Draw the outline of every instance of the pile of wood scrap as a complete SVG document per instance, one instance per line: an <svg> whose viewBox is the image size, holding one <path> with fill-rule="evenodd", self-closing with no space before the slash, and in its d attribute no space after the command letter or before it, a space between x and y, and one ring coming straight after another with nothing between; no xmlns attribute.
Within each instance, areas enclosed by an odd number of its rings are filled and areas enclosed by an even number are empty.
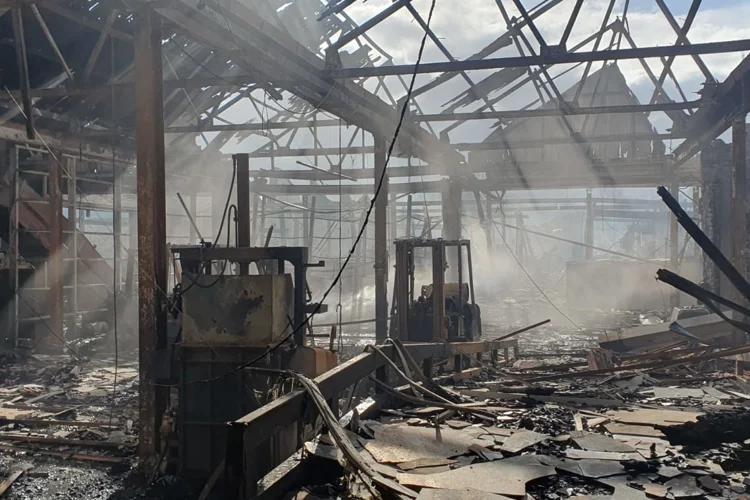
<svg viewBox="0 0 750 500"><path fill-rule="evenodd" d="M642 371L634 370L542 381L542 375L508 369L483 367L481 380L446 378L442 391L453 399L449 406L423 393L426 403L393 405L347 419L346 439L369 469L412 492L401 496L421 499L474 498L562 499L567 498L742 498L750 489L750 471L744 462L750 451L750 413L750 380L717 370L715 365L700 372L694 363L682 364L664 370ZM304 498L369 497L346 465L337 479L320 484L308 480ZM335 439L325 434L305 444L304 461L332 466L348 463ZM705 355L701 350L681 353L676 359ZM405 395L413 388L408 385L392 389Z"/></svg>

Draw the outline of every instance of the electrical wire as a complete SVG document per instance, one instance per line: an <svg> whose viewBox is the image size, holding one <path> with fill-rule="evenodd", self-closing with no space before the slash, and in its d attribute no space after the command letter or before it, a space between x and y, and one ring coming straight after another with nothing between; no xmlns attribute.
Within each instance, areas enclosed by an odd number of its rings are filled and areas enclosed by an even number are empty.
<svg viewBox="0 0 750 500"><path fill-rule="evenodd" d="M208 383L224 378L252 365L277 350L298 332L303 329L318 312L328 296L336 286L353 255L366 230L377 199L381 192L388 166L402 126L415 84L419 68L424 51L435 6L437 0L432 0L425 31L423 36L409 87L406 94L393 137L386 155L385 164L380 176L374 195L366 212L363 223L351 248L345 260L341 266L336 276L310 314L288 334L285 333L289 328L289 323L282 333L283 338L274 345L259 355L247 362L224 374L210 378L191 382L191 384Z"/></svg>
<svg viewBox="0 0 750 500"><path fill-rule="evenodd" d="M237 173L237 167L235 163L233 166L233 171L228 194L217 234L214 240L214 244L218 243L220 237L223 229L227 214L229 210ZM215 286L220 280L226 269L228 261L226 259L222 266L222 268L214 282L208 285L199 284L197 280L192 278L189 274L184 274L191 282L186 289L180 293L184 294L194 286L205 289ZM229 245L231 231L227 227L227 248Z"/></svg>
<svg viewBox="0 0 750 500"><path fill-rule="evenodd" d="M531 276L518 258L512 250L506 239L497 226L497 222L493 221L494 226L501 238L508 251L521 269L534 286L553 308L567 320L582 332L586 331L568 316L556 305L553 302Z"/></svg>

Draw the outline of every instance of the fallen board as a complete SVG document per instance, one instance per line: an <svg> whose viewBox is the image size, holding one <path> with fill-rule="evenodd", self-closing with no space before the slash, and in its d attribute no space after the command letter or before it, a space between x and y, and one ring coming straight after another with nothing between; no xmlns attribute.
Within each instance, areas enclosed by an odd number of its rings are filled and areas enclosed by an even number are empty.
<svg viewBox="0 0 750 500"><path fill-rule="evenodd" d="M520 456L507 459L471 465L441 473L424 476L411 474L401 474L396 478L400 484L407 486L465 491L469 489L479 490L486 493L516 497L523 497L526 492L526 484L532 480L556 474L555 468L543 465L532 456Z"/></svg>

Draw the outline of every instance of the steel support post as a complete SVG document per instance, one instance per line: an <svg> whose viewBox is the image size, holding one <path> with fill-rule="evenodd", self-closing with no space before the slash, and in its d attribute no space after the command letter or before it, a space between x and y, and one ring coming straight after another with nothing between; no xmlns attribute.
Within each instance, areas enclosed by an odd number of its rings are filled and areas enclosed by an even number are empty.
<svg viewBox="0 0 750 500"><path fill-rule="evenodd" d="M674 273L679 273L679 266L678 262L679 258L679 225L676 216L670 213L669 216L669 244L670 268ZM673 290L670 299L672 307L679 307L679 290ZM679 197L679 185L676 179L673 180L670 188L672 193L675 193L675 196Z"/></svg>
<svg viewBox="0 0 750 500"><path fill-rule="evenodd" d="M233 155L233 160L235 164L237 175L237 246L241 248L251 246L250 221L250 206L249 155L246 153ZM240 274L245 275L249 274L249 263L240 263Z"/></svg>
<svg viewBox="0 0 750 500"><path fill-rule="evenodd" d="M19 288L18 265L19 241L18 234L19 224L18 191L19 193L18 178L18 148L15 144L10 147L8 158L9 162L10 191L9 194L9 216L8 265L10 294L11 298L8 317L8 332L12 332L12 338L14 347L18 347L18 299Z"/></svg>
<svg viewBox="0 0 750 500"><path fill-rule="evenodd" d="M412 236L412 196L413 195L409 194L407 200L407 204L405 230L405 234L407 238L411 238Z"/></svg>
<svg viewBox="0 0 750 500"><path fill-rule="evenodd" d="M138 249L139 309L139 455L145 467L153 464L159 449L159 421L164 406L164 391L155 387L155 351L166 346L166 313L165 292L167 284L166 224L165 166L162 58L162 34L160 17L152 9L145 7L137 13L135 41L135 89L137 157Z"/></svg>
<svg viewBox="0 0 750 500"><path fill-rule="evenodd" d="M115 169L113 172L113 255L114 271L113 280L115 300L121 289L122 277L121 255L122 239L122 180Z"/></svg>
<svg viewBox="0 0 750 500"><path fill-rule="evenodd" d="M433 340L442 341L447 339L444 316L445 316L444 284L445 282L445 246L439 242L433 245L432 252L432 259L433 289L432 293L433 313Z"/></svg>
<svg viewBox="0 0 750 500"><path fill-rule="evenodd" d="M72 287L70 295L70 310L73 320L69 323L68 328L69 338L74 339L78 339L77 324L79 275L78 270L78 237L77 222L78 218L77 205L77 177L78 159L74 158L67 164L68 182L68 219L70 235L68 239L68 246L71 250L72 265L71 282Z"/></svg>
<svg viewBox="0 0 750 500"><path fill-rule="evenodd" d="M410 265L412 257L412 247L405 242L398 242L395 246L396 252L397 272L395 278L395 283L396 289L395 298L397 306L396 310L398 315L397 322L398 338L403 341L408 341L408 321L409 307Z"/></svg>
<svg viewBox="0 0 750 500"><path fill-rule="evenodd" d="M462 189L459 179L455 178L450 178L447 182L442 195L443 204L442 208L443 216L443 224L442 235L443 239L452 240L459 240L461 237L461 205ZM451 247L446 250L446 254L448 269L448 280L455 281L458 277L457 273L458 265L458 253L456 247Z"/></svg>
<svg viewBox="0 0 750 500"><path fill-rule="evenodd" d="M734 119L732 126L732 187L731 191L732 195L731 201L732 217L732 264L742 276L746 276L747 220L747 210L746 197L747 193L746 154L746 130L745 115ZM734 302L741 305L747 305L748 301L739 290L734 289ZM739 321L747 321L746 317L735 314L735 318Z"/></svg>
<svg viewBox="0 0 750 500"><path fill-rule="evenodd" d="M594 228L594 204L591 189L587 190L586 205L586 216L584 233L585 253L585 260L593 260Z"/></svg>
<svg viewBox="0 0 750 500"><path fill-rule="evenodd" d="M63 317L63 255L64 251L63 240L62 212L61 167L57 152L51 152L48 157L48 169L49 179L48 184L49 222L49 237L50 241L47 279L49 292L47 305L50 316L50 325L52 337L47 336L43 343L49 350L60 351L65 345L61 342L64 338Z"/></svg>
<svg viewBox="0 0 750 500"><path fill-rule="evenodd" d="M390 237L391 245L397 239L398 235L398 226L397 199L396 194L391 194L390 199L390 208L389 212L390 214Z"/></svg>
<svg viewBox="0 0 750 500"><path fill-rule="evenodd" d="M375 240L374 244L375 266L376 335L376 341L381 342L386 339L388 332L388 322L387 280L388 266L387 227L388 180L386 176L375 201ZM375 189L377 193L380 178L385 175L386 163L386 142L382 137L375 135L374 140L375 144L374 173Z"/></svg>

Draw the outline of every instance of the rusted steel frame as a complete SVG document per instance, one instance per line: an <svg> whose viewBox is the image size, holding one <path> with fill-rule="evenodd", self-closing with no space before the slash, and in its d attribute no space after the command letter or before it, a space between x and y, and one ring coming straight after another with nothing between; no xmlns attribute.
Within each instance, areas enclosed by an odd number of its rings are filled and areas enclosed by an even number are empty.
<svg viewBox="0 0 750 500"><path fill-rule="evenodd" d="M732 125L732 183L731 187L732 249L732 265L745 277L747 266L747 204L746 200L747 192L747 175L746 144L747 140L745 116L741 115L735 119ZM742 294L735 288L734 301L739 304L747 304L750 299Z"/></svg>
<svg viewBox="0 0 750 500"><path fill-rule="evenodd" d="M154 362L156 349L166 346L166 308L164 291L167 285L165 166L162 79L162 48L161 19L149 7L138 11L135 57L137 163L139 309L139 454L144 464L152 463L159 451L158 421L161 416L161 396L154 386L155 371Z"/></svg>
<svg viewBox="0 0 750 500"><path fill-rule="evenodd" d="M750 39L692 44L688 46L656 46L581 52L569 52L562 54L548 54L533 56L519 56L449 62L421 63L418 68L411 64L321 70L318 74L323 78L332 79L349 79L376 76L391 76L416 73L420 74L441 73L458 73L462 71L495 69L517 67L563 64L572 64L584 62L625 60L687 55L744 52L750 50Z"/></svg>
<svg viewBox="0 0 750 500"><path fill-rule="evenodd" d="M481 60L501 49L512 44L511 35L511 31L506 31L503 35L475 54L464 60L467 61L476 61ZM450 80L459 73L447 73L440 75L433 80L419 88L414 90L412 94L412 99ZM535 19L547 12L563 1L561 0L552 0L533 12L530 16L531 19ZM516 29L522 29L526 24L526 20L520 20L515 26Z"/></svg>
<svg viewBox="0 0 750 500"><path fill-rule="evenodd" d="M561 47L565 47L571 32L579 13L583 3L583 0L577 0L564 31L559 44Z"/></svg>
<svg viewBox="0 0 750 500"><path fill-rule="evenodd" d="M593 51L596 52L600 45L604 35L604 27L608 25L609 18L616 2L616 0L610 0L608 7L603 20L599 34L595 41ZM579 102L580 95L584 87L592 66L592 61L587 62L587 63L574 97L573 101L575 104Z"/></svg>
<svg viewBox="0 0 750 500"><path fill-rule="evenodd" d="M103 27L86 64L82 77L83 82L87 82L98 60L105 43L110 34L112 27L118 16L119 12L117 9L113 9L110 13Z"/></svg>
<svg viewBox="0 0 750 500"><path fill-rule="evenodd" d="M73 80L73 74L58 46L38 8L35 4L31 4L31 9L37 21L53 51L63 67L65 72L70 79Z"/></svg>
<svg viewBox="0 0 750 500"><path fill-rule="evenodd" d="M673 30L678 37L678 43L681 42L686 45L690 45L690 42L686 34L687 30L682 31L679 26L664 0L655 0ZM693 59L705 77L710 82L715 82L716 80L698 54L691 54ZM691 12L694 7L697 12L699 5L695 5L695 1L691 8ZM700 5L700 0L696 2Z"/></svg>
<svg viewBox="0 0 750 500"><path fill-rule="evenodd" d="M674 45L679 45L687 42L685 37L690 29L700 6L702 0L693 0L682 27L677 33L678 37ZM676 57L670 55L664 63L664 67L658 79L658 84L655 88L651 98L649 102L652 104L657 102L657 98L660 92L666 96L663 85L674 61Z"/></svg>
<svg viewBox="0 0 750 500"><path fill-rule="evenodd" d="M304 415L308 397L306 391L298 390L283 396L237 420L229 425L229 432L226 462L226 476L228 489L227 498L246 498L247 489L254 485L253 478L248 478L245 472L252 461L255 450L280 430L292 424ZM327 399L342 392L359 380L366 377L385 365L383 357L374 351L359 355L314 379L322 394ZM492 342L461 342L449 344L439 343L426 343L408 344L404 346L411 356L417 361L430 358L442 359L453 355L454 349L458 348L464 354L473 354L517 346L517 341ZM393 345L386 345L381 349L390 359L395 360L398 356ZM264 475L265 471L252 471Z"/></svg>
<svg viewBox="0 0 750 500"><path fill-rule="evenodd" d="M513 0L516 7L519 11L521 15L524 20L539 44L543 52L547 45L541 33L538 29L529 15L521 0Z"/></svg>
<svg viewBox="0 0 750 500"><path fill-rule="evenodd" d="M687 357L676 359L661 360L621 366L620 367L591 370L552 375L546 375L525 379L525 382L535 382L557 380L581 377L587 377L633 370L657 369L694 363L722 358L750 352L750 346L745 345L737 347L733 347L714 352L693 357Z"/></svg>
<svg viewBox="0 0 750 500"><path fill-rule="evenodd" d="M52 335L58 339L64 339L63 316L63 230L62 195L61 184L62 176L60 160L54 151L48 155L48 166L49 178L48 183L49 223L50 241L47 278L49 290L48 308L50 316L50 327L52 331ZM58 340L46 339L54 344Z"/></svg>
<svg viewBox="0 0 750 500"><path fill-rule="evenodd" d="M412 0L396 0L382 11L358 26L342 35L331 45L327 49L327 51L337 51L352 41L392 15Z"/></svg>
<svg viewBox="0 0 750 500"><path fill-rule="evenodd" d="M713 261L745 299L750 300L750 284L706 235L682 208L679 203L663 185L657 189L657 192L669 208L675 215L679 223L703 251L705 255Z"/></svg>
<svg viewBox="0 0 750 500"><path fill-rule="evenodd" d="M15 41L15 48L20 84L22 106L25 117L26 135L29 140L35 140L34 118L32 111L32 103L30 93L30 85L28 64L23 22L22 5L12 6L12 18L13 34Z"/></svg>
<svg viewBox="0 0 750 500"><path fill-rule="evenodd" d="M63 17L70 19L81 25L96 31L102 31L106 25L106 21L100 21L91 19L69 9L61 6L59 2L50 0L39 3L41 7ZM131 43L134 43L134 35L115 29L110 30L111 35L115 37Z"/></svg>

